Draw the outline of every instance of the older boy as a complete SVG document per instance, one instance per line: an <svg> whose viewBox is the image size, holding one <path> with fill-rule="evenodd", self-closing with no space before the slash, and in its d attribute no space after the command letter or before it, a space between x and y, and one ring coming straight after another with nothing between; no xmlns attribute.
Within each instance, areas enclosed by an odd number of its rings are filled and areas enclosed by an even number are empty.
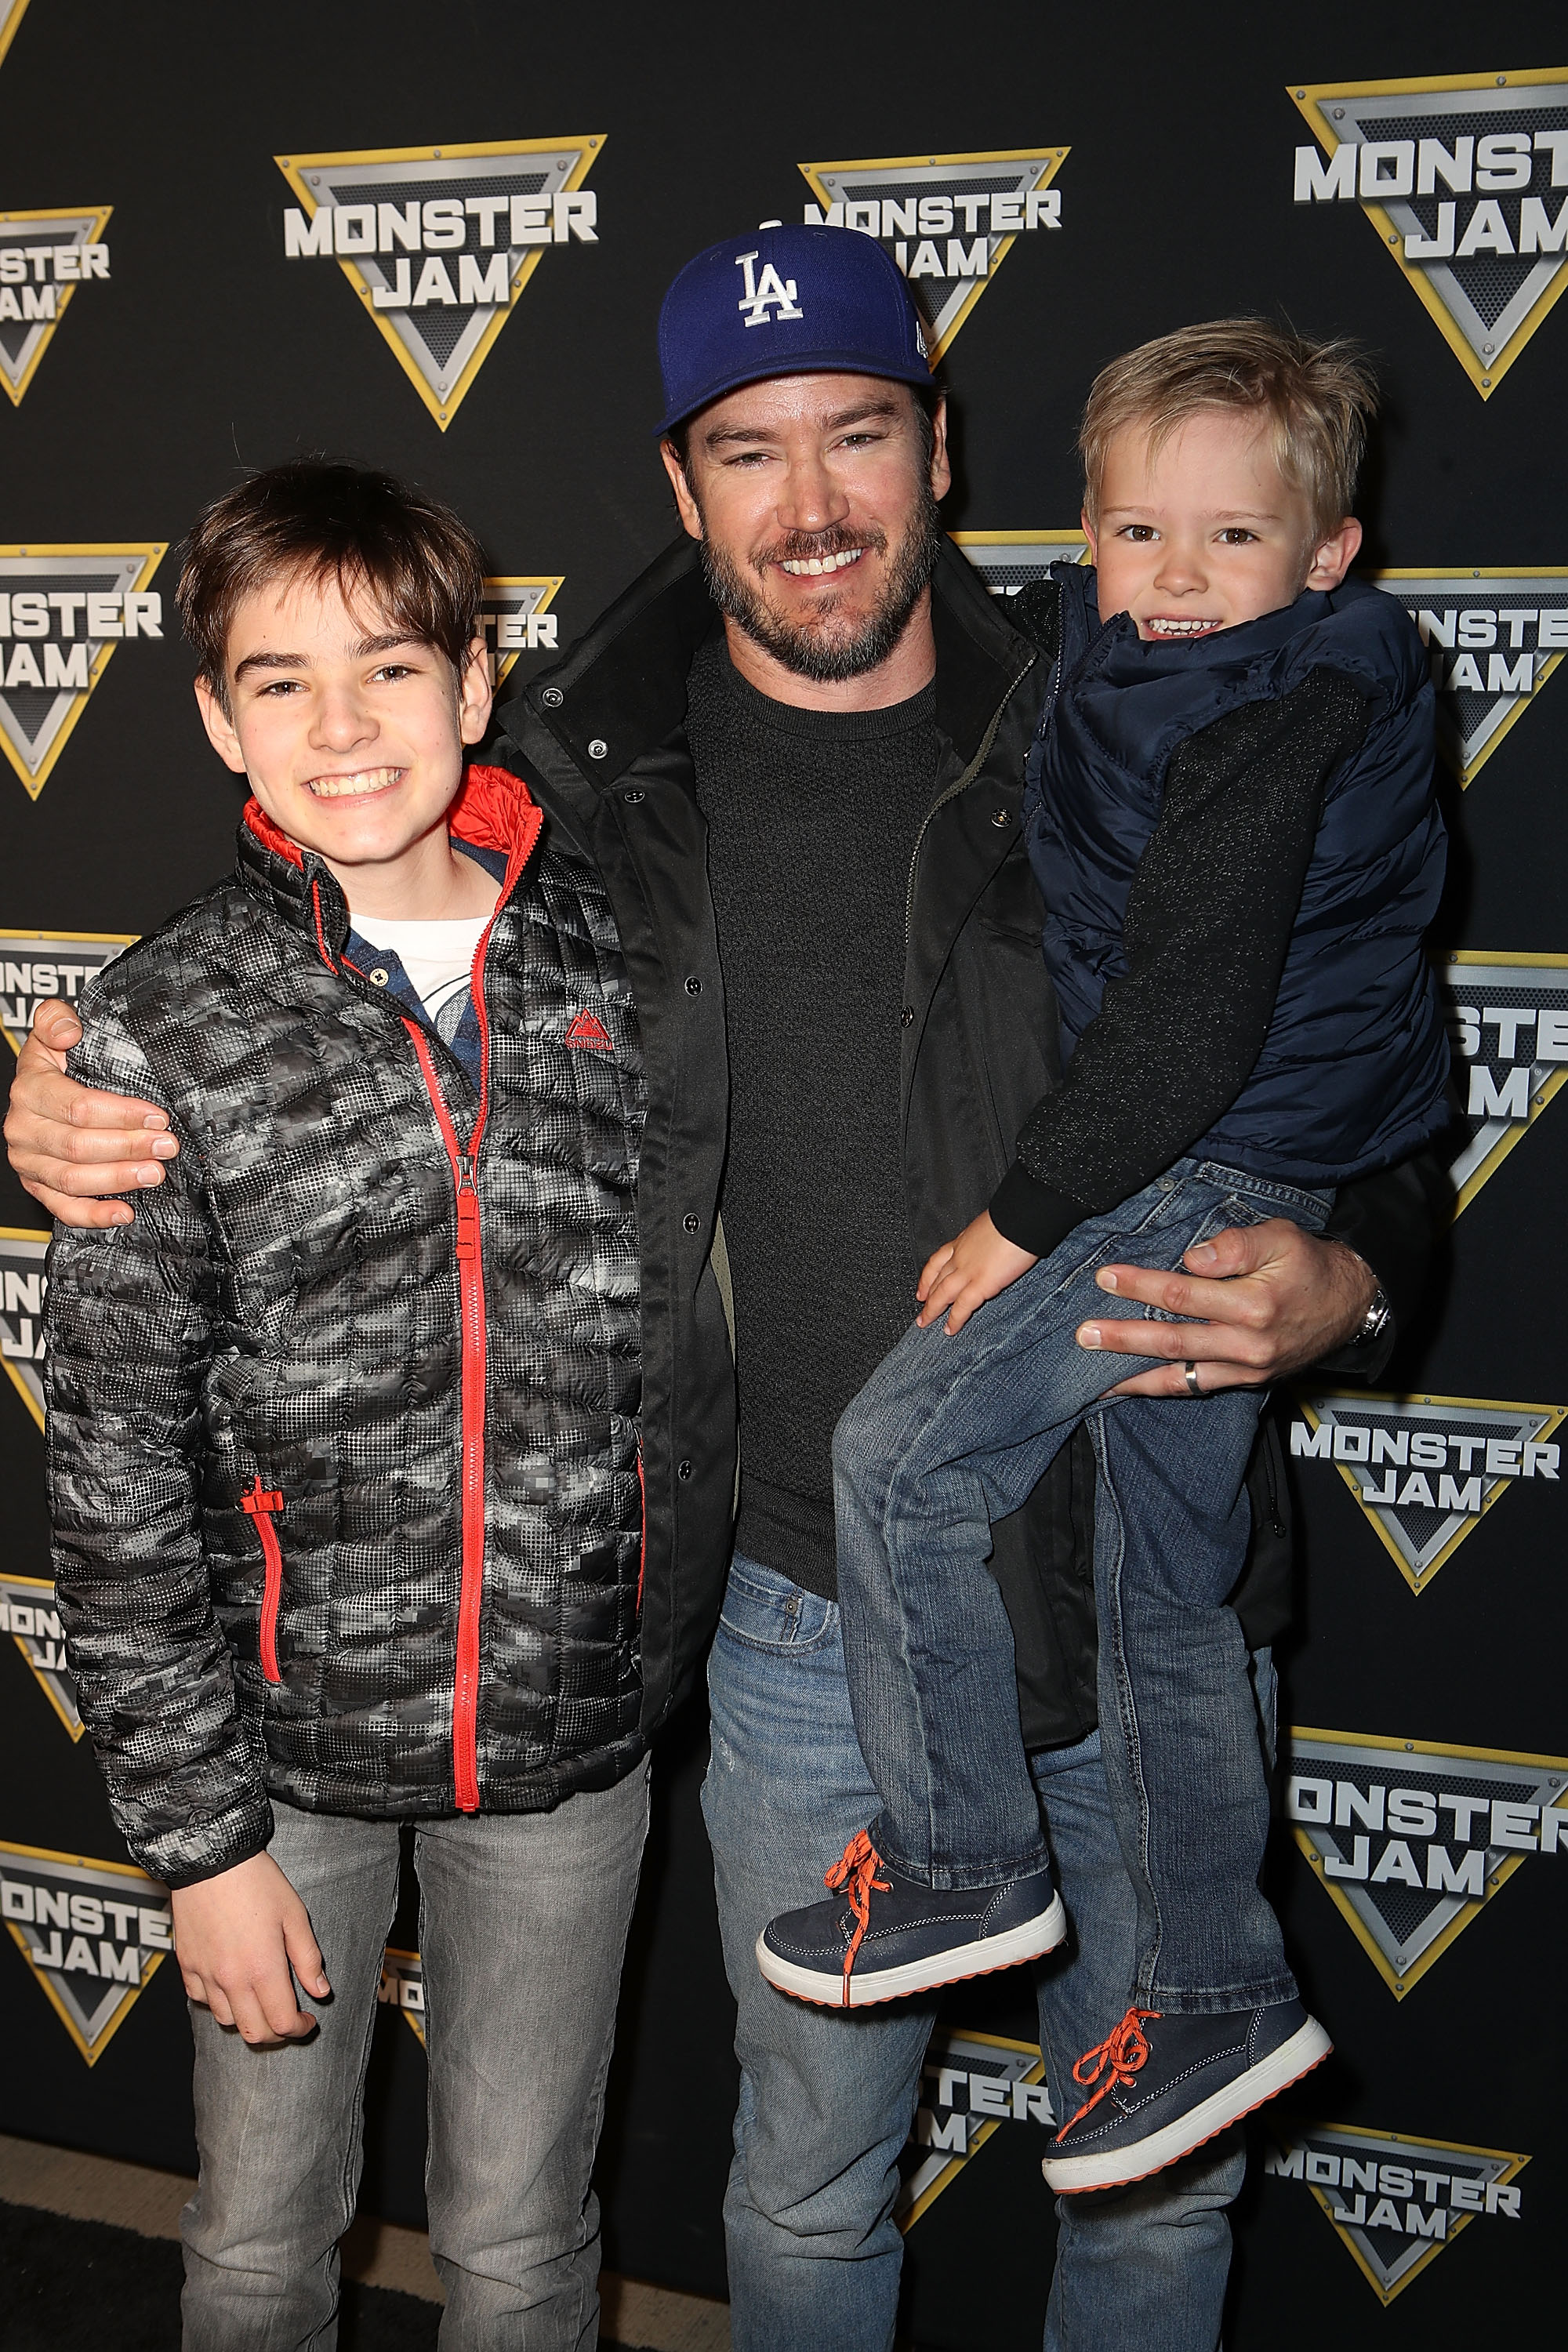
<svg viewBox="0 0 1568 2352"><path fill-rule="evenodd" d="M601 884L584 862L542 840L542 816L512 775L464 763L489 716L479 547L456 517L378 474L300 463L257 477L211 507L193 532L178 590L209 740L249 787L235 872L116 961L94 986L74 1069L91 1084L143 1087L169 1108L183 1151L131 1224L56 1235L48 1303L49 1468L58 1586L72 1671L116 1818L137 1861L171 1885L177 1955L192 2004L200 2183L185 2215L184 2344L199 2352L334 2342L338 2239L354 2207L363 2079L405 1822L414 1825L429 2021L431 2248L447 2289L443 2346L574 2352L596 2341L596 2214L587 2188L647 1810L641 1680L640 1329L635 1192L645 1098L637 1023Z"/></svg>
<svg viewBox="0 0 1568 2352"><path fill-rule="evenodd" d="M1074 2071L1091 2095L1058 2133L1045 2174L1063 2192L1121 2185L1181 2158L1327 2055L1328 2038L1300 2003L1274 1917L1258 1887L1268 1810L1246 1648L1230 1606L1251 1535L1246 1481L1262 1394L1234 1389L1200 1404L1110 1399L1075 1339L1110 1264L1169 1270L1221 1230L1283 1216L1321 1230L1338 1186L1404 1160L1447 1124L1447 1046L1422 940L1441 891L1445 842L1433 794L1433 694L1419 641L1397 605L1344 575L1362 537L1350 511L1373 384L1354 355L1242 319L1182 331L1116 361L1097 379L1085 417L1086 526L1098 573L1058 565L1047 615L1056 670L1029 761L1025 824L1046 909L1045 958L1062 1014L1067 1074L1022 1129L1017 1160L984 1212L925 1265L920 1318L842 1417L835 1441L840 1592L857 1730L884 1810L827 1875L842 1897L775 1917L757 1941L762 1973L785 1991L849 2006L890 1999L1048 1951L1067 1932L1011 1695L1009 1627L988 1562L992 1524L1017 1508L1087 1415L1103 1485L1097 1564L1102 1721L1121 1846L1140 1899L1140 1947L1130 2006Z"/></svg>

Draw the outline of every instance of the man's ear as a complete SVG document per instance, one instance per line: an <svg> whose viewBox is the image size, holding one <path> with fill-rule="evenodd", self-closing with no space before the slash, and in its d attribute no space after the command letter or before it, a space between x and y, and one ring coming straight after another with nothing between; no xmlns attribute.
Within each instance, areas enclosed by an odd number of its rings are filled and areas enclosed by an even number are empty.
<svg viewBox="0 0 1568 2352"><path fill-rule="evenodd" d="M668 436L660 442L660 455L673 490L680 520L687 533L700 541L704 535L700 511L674 443Z"/></svg>
<svg viewBox="0 0 1568 2352"><path fill-rule="evenodd" d="M932 446L931 467L931 485L933 496L939 502L952 487L952 469L948 448L947 422L947 401L944 394L939 400L931 418Z"/></svg>
<svg viewBox="0 0 1568 2352"><path fill-rule="evenodd" d="M1361 548L1363 535L1362 524L1353 518L1346 518L1333 533L1320 541L1314 548L1311 563L1303 584L1307 588L1324 591L1338 587Z"/></svg>
<svg viewBox="0 0 1568 2352"><path fill-rule="evenodd" d="M195 692L205 730L213 747L228 768L238 775L246 773L246 761L233 723L217 692L207 679L199 677L195 683Z"/></svg>
<svg viewBox="0 0 1568 2352"><path fill-rule="evenodd" d="M458 698L460 738L465 744L475 744L481 740L489 724L494 698L494 689L487 640L481 631L469 643L458 681Z"/></svg>

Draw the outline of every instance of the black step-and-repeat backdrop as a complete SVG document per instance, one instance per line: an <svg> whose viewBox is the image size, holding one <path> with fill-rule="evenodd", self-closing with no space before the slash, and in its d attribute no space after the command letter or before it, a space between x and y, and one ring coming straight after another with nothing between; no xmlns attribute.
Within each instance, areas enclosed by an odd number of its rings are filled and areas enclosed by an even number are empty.
<svg viewBox="0 0 1568 2352"><path fill-rule="evenodd" d="M1564 914L1568 496L1563 431L1568 290L1568 28L1556 6L1159 10L864 8L847 13L409 5L122 8L88 0L0 0L0 1028L14 1046L41 994L74 995L102 961L227 865L237 798L199 737L172 604L175 545L196 509L247 468L314 449L390 465L453 500L488 545L496 667L514 688L657 552L674 523L654 447L656 306L673 270L708 241L767 218L837 219L885 242L929 310L958 416L951 526L999 596L1078 547L1074 420L1091 374L1112 352L1191 320L1257 308L1371 345L1388 396L1365 511L1368 568L1416 617L1440 690L1453 866L1440 938L1468 1119L1454 1149L1458 1210L1441 1283L1382 1396L1308 1388L1282 1403L1305 1532L1275 1882L1311 2000L1339 2047L1300 2103L1260 2117L1226 2344L1405 2351L1545 2324L1564 2189L1558 1958L1568 1914L1563 1177L1568 1161L1568 918ZM127 1865L79 1727L47 1579L37 1355L45 1238L36 1207L6 1179L0 1237L0 2128L178 2167L192 2163L186 2032L163 1891ZM661 1751L658 1827L631 1959L602 2174L610 2259L635 2274L722 2294L721 2200L734 2075L697 1794L705 1729L695 1704ZM927 2074L906 2164L910 2334L927 2347L1037 2346L1054 2239L1037 2163L1050 2120L1026 1984L1009 1977L955 1993ZM372 2086L366 2200L393 2218L421 2218L423 1994L412 1911L389 1950Z"/></svg>

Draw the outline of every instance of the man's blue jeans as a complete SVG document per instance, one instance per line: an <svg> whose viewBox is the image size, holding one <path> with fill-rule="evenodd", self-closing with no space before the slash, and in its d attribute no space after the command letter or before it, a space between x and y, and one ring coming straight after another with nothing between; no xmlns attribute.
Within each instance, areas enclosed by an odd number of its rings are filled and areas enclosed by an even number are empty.
<svg viewBox="0 0 1568 2352"><path fill-rule="evenodd" d="M902 2241L893 2215L898 2157L910 2130L935 2003L913 2001L853 2012L819 2009L775 1991L756 1968L754 1940L773 1913L820 1897L823 1870L869 1817L877 1801L855 1738L837 1608L769 1569L737 1558L710 1665L713 1751L703 1790L728 1973L737 2002L742 2086L726 2209L733 2352L889 2352L893 2342ZM1237 2132L1132 2191L1058 2200L1058 2252L1045 2332L1046 2352L1215 2352L1229 2260L1228 2205L1241 2187L1246 2156ZM1048 1814L1054 1863L1076 1932L1068 1947L1036 1971L1041 2036L1054 2105L1064 2120L1079 2102L1070 2068L1121 2011L1136 1933L1136 1903L1118 1844L1096 1735L1078 1747L1033 1759ZM1274 1675L1260 1653L1257 1700L1271 1738Z"/></svg>
<svg viewBox="0 0 1568 2352"><path fill-rule="evenodd" d="M873 1845L900 1873L941 1889L987 1885L1039 1870L1046 1855L1038 1805L1019 1738L1011 1628L988 1562L992 1524L1019 1507L1077 1424L1090 1421L1102 1501L1095 1561L1103 1759L1126 1867L1140 1901L1137 1964L1113 2007L1197 2011L1246 2010L1295 1997L1279 1927L1258 1885L1269 1819L1245 1642L1227 1599L1242 1574L1251 1523L1245 1479L1262 1401L1258 1391L1233 1388L1199 1400L1101 1400L1107 1360L1075 1342L1080 1322L1108 1310L1094 1274L1112 1260L1170 1270L1197 1241L1276 1214L1321 1226L1331 1200L1213 1164L1185 1160L1109 1215L1082 1223L1054 1254L981 1308L956 1335L913 1325L841 1417L834 1442L839 1588L855 1726L883 1807L869 1825ZM1159 1360L1116 1359L1124 1377Z"/></svg>

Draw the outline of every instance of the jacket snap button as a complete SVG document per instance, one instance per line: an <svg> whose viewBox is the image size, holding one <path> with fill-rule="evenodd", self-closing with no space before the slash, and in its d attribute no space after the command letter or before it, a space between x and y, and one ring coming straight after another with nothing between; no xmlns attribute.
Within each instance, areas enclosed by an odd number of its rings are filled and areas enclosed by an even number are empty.
<svg viewBox="0 0 1568 2352"><path fill-rule="evenodd" d="M629 805L639 805L645 801L646 795L643 791L635 789L626 791L623 796L625 803Z"/></svg>
<svg viewBox="0 0 1568 2352"><path fill-rule="evenodd" d="M563 701L563 691L557 687L548 686L541 689L541 702L550 708L558 708Z"/></svg>
<svg viewBox="0 0 1568 2352"><path fill-rule="evenodd" d="M687 1213L682 1220L684 1230L689 1234L695 1234L700 1229L700 1218L694 1213Z"/></svg>
<svg viewBox="0 0 1568 2352"><path fill-rule="evenodd" d="M993 813L991 823L994 828L1003 829L1011 824L1012 819L1010 813L1005 809L998 809Z"/></svg>
<svg viewBox="0 0 1568 2352"><path fill-rule="evenodd" d="M683 1460L678 1466L678 1477L683 1481L689 1480L693 1475L693 1464L689 1460Z"/></svg>
<svg viewBox="0 0 1568 2352"><path fill-rule="evenodd" d="M901 1025L906 1026L911 1025L915 1018L914 1007L906 1005L902 1008L900 1015Z"/></svg>
<svg viewBox="0 0 1568 2352"><path fill-rule="evenodd" d="M388 971L384 968L377 967L371 971L367 976L371 983L377 987L384 987L388 984L389 977Z"/></svg>
<svg viewBox="0 0 1568 2352"><path fill-rule="evenodd" d="M590 757L595 760L602 760L607 755L608 746L605 739L595 738L588 741L587 750Z"/></svg>
<svg viewBox="0 0 1568 2352"><path fill-rule="evenodd" d="M685 982L686 992L689 995L695 996L700 993L701 988L700 979L693 975L688 977Z"/></svg>

